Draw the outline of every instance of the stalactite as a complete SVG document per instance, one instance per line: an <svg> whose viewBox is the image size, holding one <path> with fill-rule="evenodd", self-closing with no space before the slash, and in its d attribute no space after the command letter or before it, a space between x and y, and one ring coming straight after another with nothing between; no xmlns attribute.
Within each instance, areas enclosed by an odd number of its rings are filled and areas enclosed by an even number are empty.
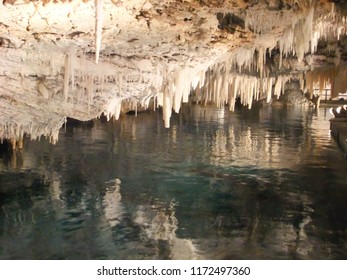
<svg viewBox="0 0 347 280"><path fill-rule="evenodd" d="M19 95L13 100L28 105L30 113L35 110L36 114L31 120L40 119L41 112L46 112L46 120L55 124L45 126L32 124L22 118L14 118L4 126L0 126L0 137L19 138L26 134L35 135L44 135L54 142L57 136L57 118L68 116L87 121L102 114L118 119L121 111L126 109L126 103L134 110L141 106L147 109L152 99L155 107L163 107L163 115L165 127L170 126L170 117L173 111L179 113L182 103L188 101L192 89L198 102L204 104L212 102L221 107L228 105L230 110L234 110L236 98L240 98L242 104L250 108L255 100L270 100L281 95L285 84L291 76L280 75L285 71L278 71L275 76L273 69L266 65L267 54L271 56L271 50L278 48L280 53L280 67L283 63L282 58L291 55L296 56L300 62L307 53L316 51L319 39L334 35L338 40L342 34L346 34L346 18L337 15L333 9L328 13L317 13L312 9L299 7L294 18L292 9L276 9L272 10L260 3L251 6L245 11L240 12L241 17L246 16L242 32L228 35L228 36L245 35L230 48L225 46L223 41L206 46L205 50L194 51L195 44L201 44L194 40L185 46L181 37L179 46L169 43L161 45L161 39L149 46L148 41L156 41L155 37L134 36L140 29L128 33L123 26L120 40L128 40L131 50L114 50L120 45L109 44L110 56L100 60L103 23L103 14L109 6L102 0L96 0L86 6L95 18L95 57L90 55L90 50L84 40L88 37L92 27L77 29L79 17L75 11L69 14L66 26L72 25L74 32L65 36L61 36L49 46L56 47L42 58L37 55L43 42L52 42L47 38L57 36L48 32L40 41L37 36L35 44L40 47L34 51L25 48L27 44L16 40L12 42L16 48L6 48L7 37L10 33L12 20L6 19L2 26L9 34L4 35L2 47L5 51L4 58L0 64L3 85L7 78L15 80L17 75L19 82L27 94ZM321 92L327 85L331 84L333 98L346 89L345 81L346 71L340 67L332 71L316 70L306 74L307 82L300 78L300 89L306 87L311 94L316 86ZM155 35L157 20L149 11L148 25L152 19L151 35ZM52 85L53 77L47 82L40 81L35 77L55 76L59 85ZM129 21L134 21L133 29L141 25L141 20L134 19L133 13L136 9L130 12ZM15 66L11 77L7 77L9 71L2 66L9 62L9 68ZM7 87L2 93L3 101L15 91L7 93ZM168 59L156 55L158 50L163 54L165 49ZM340 63L340 53L336 53L336 65ZM71 51L72 42L78 42L77 47ZM201 28L202 33L207 32L206 26ZM110 18L117 14L110 10ZM105 23L110 24L109 17L105 18ZM36 109L32 100L38 100ZM59 34L68 34L66 29ZM60 53L65 45L65 54ZM46 16L42 9L42 19ZM53 121L48 118L54 114ZM144 44L137 48L137 43ZM277 67L277 56L274 61ZM12 117L13 113L5 113ZM51 54L57 54L58 59ZM54 21L49 19L53 26ZM78 4L79 9L84 8ZM2 112L7 109L2 107Z"/></svg>
<svg viewBox="0 0 347 280"><path fill-rule="evenodd" d="M120 115L121 109L121 101L118 97L114 97L109 103L104 113L105 113L108 121L109 119L110 121L111 117L115 117L116 120L118 120Z"/></svg>
<svg viewBox="0 0 347 280"><path fill-rule="evenodd" d="M61 127L64 122L65 118L59 117L50 120L47 124L36 123L20 124L14 120L14 122L0 125L0 142L2 142L6 139L12 139L16 143L20 143L27 134L31 140L39 140L43 136L47 138L53 145L58 141L59 131Z"/></svg>
<svg viewBox="0 0 347 280"><path fill-rule="evenodd" d="M272 93L273 79L272 77L271 77L267 79L266 88L266 102L270 102Z"/></svg>
<svg viewBox="0 0 347 280"><path fill-rule="evenodd" d="M209 68L205 74L204 83L199 83L197 88L195 88L195 98L205 104L212 102L218 107L222 107L229 103L229 109L233 112L235 104L235 98L240 97L241 104L251 109L254 100L259 100L263 99L269 102L274 94L277 98L284 92L284 85L294 76L290 75L280 76L276 78L267 76L259 77L247 74L243 74L235 72L232 64L225 62L223 63L219 63Z"/></svg>
<svg viewBox="0 0 347 280"><path fill-rule="evenodd" d="M98 63L101 46L102 36L103 16L103 0L95 0L95 62Z"/></svg>
<svg viewBox="0 0 347 280"><path fill-rule="evenodd" d="M164 124L165 128L169 128L170 126L170 120L172 112L172 106L171 99L170 95L168 91L165 91L163 95L163 116Z"/></svg>
<svg viewBox="0 0 347 280"><path fill-rule="evenodd" d="M91 106L94 95L94 77L93 75L89 75L87 78L86 87L88 102L88 112L90 112L90 106Z"/></svg>
<svg viewBox="0 0 347 280"><path fill-rule="evenodd" d="M307 89L310 98L312 98L314 93L314 89L316 88L320 89L318 94L321 95L323 93L323 89L325 88L327 84L332 84L334 79L333 75L336 75L334 69L329 68L322 68L306 73L306 77ZM334 95L333 91L332 90L332 95Z"/></svg>
<svg viewBox="0 0 347 280"><path fill-rule="evenodd" d="M75 88L75 55L71 54L69 56L69 72L71 84L71 91L74 92Z"/></svg>
<svg viewBox="0 0 347 280"><path fill-rule="evenodd" d="M185 68L176 71L174 81L172 86L173 86L174 97L173 108L176 113L178 113L180 109L181 103L184 102L184 103L188 102L188 98L190 91L190 76L189 69Z"/></svg>
<svg viewBox="0 0 347 280"><path fill-rule="evenodd" d="M69 89L69 85L70 75L71 69L70 56L69 54L66 54L64 62L64 78L63 93L65 101L67 101Z"/></svg>
<svg viewBox="0 0 347 280"><path fill-rule="evenodd" d="M331 98L335 98L339 96L339 93L343 93L347 91L347 82L346 78L347 74L347 67L343 66L337 67L330 67L318 68L313 70L306 73L306 78L307 90L311 99L314 93L314 89L318 89L319 91L318 95L322 95L324 93L325 89L330 87L331 94Z"/></svg>
<svg viewBox="0 0 347 280"><path fill-rule="evenodd" d="M294 32L294 48L295 54L296 54L299 61L302 61L304 57L305 53L306 53L310 51L310 41L313 31L313 22L314 10L315 9L311 8L308 14L305 18L305 19L300 21L295 25Z"/></svg>

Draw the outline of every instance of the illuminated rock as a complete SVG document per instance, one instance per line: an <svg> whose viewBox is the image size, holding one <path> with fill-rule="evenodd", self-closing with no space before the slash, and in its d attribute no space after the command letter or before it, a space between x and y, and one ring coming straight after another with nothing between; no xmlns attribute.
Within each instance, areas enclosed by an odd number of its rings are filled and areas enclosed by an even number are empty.
<svg viewBox="0 0 347 280"><path fill-rule="evenodd" d="M118 119L121 113L130 110L162 107L165 127L169 127L172 111L179 113L182 102L188 102L192 92L199 103L214 103L220 107L227 105L234 111L235 99L240 98L242 104L251 108L254 99L269 101L282 95L285 83L293 79L300 80L303 92L308 91L312 95L314 85L318 80L320 87L329 81L340 90L347 88L338 73L343 76L344 48L335 44L333 64L340 67L334 78L318 69L318 56L314 56L323 38L336 42L346 35L346 19L343 14L344 8L340 5L336 12L333 4L328 1L257 1L257 5L245 1L190 1L148 0L110 1L106 0L84 1L47 1L5 1L0 7L1 20L0 25L0 139L20 140L28 134L33 140L45 135L53 143L58 140L58 132L67 117L85 121L105 115L109 118ZM320 56L323 60L328 56L325 52Z"/></svg>

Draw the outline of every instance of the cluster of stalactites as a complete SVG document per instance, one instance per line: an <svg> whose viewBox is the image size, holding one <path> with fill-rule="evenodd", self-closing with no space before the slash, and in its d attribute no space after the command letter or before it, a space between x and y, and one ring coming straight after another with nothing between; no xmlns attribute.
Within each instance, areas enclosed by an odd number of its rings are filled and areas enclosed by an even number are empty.
<svg viewBox="0 0 347 280"><path fill-rule="evenodd" d="M335 98L339 96L340 93L345 93L347 89L347 66L340 66L338 67L326 67L318 68L310 72L306 73L306 78L307 90L310 94L310 98L312 98L315 89L319 89L317 95L322 95L326 89L330 89L331 94L331 98Z"/></svg>
<svg viewBox="0 0 347 280"><path fill-rule="evenodd" d="M298 60L302 62L304 55L310 51L312 47L310 44L313 31L313 24L314 10L312 7L307 14L303 18L299 18L293 25L285 29L281 37L278 42L280 53L280 68L282 65L282 60L283 56L287 56L288 54L292 54L296 55Z"/></svg>
<svg viewBox="0 0 347 280"><path fill-rule="evenodd" d="M299 62L302 61L306 53L316 46L311 38L313 30L313 23L314 9L312 8L297 17L291 19L291 23L284 30L282 34L279 38L274 39L272 34L266 31L267 28L272 29L275 22L281 18L280 14L276 13L276 20L270 21L268 23L268 17L263 15L254 16L250 14L246 16L246 22L248 26L252 26L258 34L253 47L243 47L239 48L232 53L230 60L234 68L240 73L247 73L262 77L269 75L269 74L266 68L266 60L267 56L271 57L273 49L278 48L280 54L278 70L281 70L283 63L283 58L289 55L296 55ZM319 35L326 34L327 30L320 30ZM266 27L265 21L271 27ZM266 28L259 30L256 28Z"/></svg>
<svg viewBox="0 0 347 280"><path fill-rule="evenodd" d="M189 97L192 91L197 101L204 104L209 103L215 103L219 108L228 104L231 111L234 111L235 102L236 98L240 98L242 104L251 108L252 104L254 100L264 100L268 102L274 97L277 98L283 93L286 82L293 78L293 75L271 76L257 76L239 73L235 70L232 62L223 62L210 67L207 71L199 70L188 67L179 67L169 71L164 68L149 80L148 79L146 88L147 92L142 99L124 95L124 84L120 86L119 82L125 83L123 78L118 79L118 86L114 86L109 96L113 96L108 103L107 107L104 112L108 119L112 117L118 119L124 105L129 108L129 104L136 111L137 107L148 108L150 100L153 100L153 105L154 109L160 107L163 109L163 118L165 127L170 127L170 119L173 111L177 113L180 111L181 104L189 102Z"/></svg>
<svg viewBox="0 0 347 280"><path fill-rule="evenodd" d="M203 81L199 82L195 88L195 95L197 100L203 104L212 103L216 104L218 107L222 107L228 104L231 111L234 111L235 101L238 97L242 105L244 105L251 109L253 101L264 100L268 103L273 97L278 98L284 91L284 87L287 82L295 76L290 75L273 77L268 76L264 77L259 77L243 74L236 73L231 71L233 69L228 69L225 64L220 64L207 71Z"/></svg>
<svg viewBox="0 0 347 280"><path fill-rule="evenodd" d="M306 80L307 88L306 88L310 98L312 98L315 91L314 90L318 88L319 90L318 95L321 95L327 87L331 86L333 80L336 73L335 68L319 68L315 70L307 73L306 74ZM333 89L331 89L332 95L333 98L335 94L333 94Z"/></svg>
<svg viewBox="0 0 347 280"><path fill-rule="evenodd" d="M69 117L82 120L88 120L104 114L108 120L112 118L119 119L121 112L128 110L147 109L154 96L157 96L157 106L165 106L159 96L163 96L162 92L166 92L176 99L169 103L174 105L173 107L178 113L180 96L186 100L189 93L190 81L184 70L168 72L162 65L153 65L149 60L135 61L131 61L113 58L108 61L105 57L97 64L90 60L81 57L77 57L75 53L70 53L65 55L64 65L63 86L62 102L66 105L77 109L71 111ZM169 84L164 84L164 79L171 82ZM188 95L186 90L188 87Z"/></svg>
<svg viewBox="0 0 347 280"><path fill-rule="evenodd" d="M347 34L347 18L335 12L334 6L332 6L332 10L327 14L316 20L314 26L313 31L311 35L311 54L317 51L318 42L320 38L326 39L330 36L339 40L341 36Z"/></svg>
<svg viewBox="0 0 347 280"><path fill-rule="evenodd" d="M101 71L98 73L97 68L95 72L90 69L95 68L94 64L90 61L76 57L74 54L68 54L65 56L64 67L63 90L63 94L64 102L75 103L80 105L87 104L87 110L86 115L90 114L90 109L96 92L100 90L98 86L102 85L104 81L104 76Z"/></svg>
<svg viewBox="0 0 347 280"><path fill-rule="evenodd" d="M257 10L250 10L247 12L245 25L252 29L257 35L257 39L260 43L261 47L254 47L247 50L239 50L242 58L236 58L236 62L239 68L249 68L252 63L252 52L268 52L271 56L271 50L277 47L280 52L280 56L279 67L282 68L283 58L289 55L295 55L300 63L308 52L314 53L317 49L319 39L326 39L332 37L339 40L340 36L347 34L347 21L346 17L340 15L335 12L334 6L332 6L332 10L327 14L314 19L314 8L307 9L293 17L288 13L281 13L277 11ZM279 22L288 22L289 24L284 30L281 36L277 40L272 40L271 36L271 31L276 28Z"/></svg>
<svg viewBox="0 0 347 280"><path fill-rule="evenodd" d="M305 54L311 52L312 54L316 52L319 40L331 37L339 40L341 36L347 34L347 21L346 17L340 15L335 12L334 6L332 6L332 10L327 14L318 18L314 22L314 10L312 7L309 11L303 18L299 18L293 26L286 28L278 42L280 51L280 67L282 64L282 60L283 56L287 56L288 54L292 54L296 55L299 61L303 60Z"/></svg>
<svg viewBox="0 0 347 280"><path fill-rule="evenodd" d="M166 74L166 78L162 86L161 91L159 91L156 98L156 102L155 106L161 106L163 109L163 118L165 127L170 127L170 118L173 109L177 113L180 111L181 103L187 103L189 98L191 87L194 77L194 69L188 68L181 68Z"/></svg>
<svg viewBox="0 0 347 280"><path fill-rule="evenodd" d="M313 28L314 9L312 8L303 10L302 13L298 13L294 18L291 11L283 11L269 10L265 8L261 9L250 8L247 11L244 24L256 34L256 38L255 47L248 50L240 50L237 52L241 53L243 58L236 58L236 62L239 68L249 68L252 63L252 52L260 52L260 54L266 54L267 50L271 56L271 50L277 47L280 52L280 58L279 67L282 68L282 57L290 55L288 54L296 55L299 61L303 59L305 53L310 52L310 44ZM283 30L282 35L278 38L274 38L273 32L280 27L284 22L288 26ZM249 51L248 55L246 55L246 51Z"/></svg>
<svg viewBox="0 0 347 280"><path fill-rule="evenodd" d="M58 141L59 131L66 119L65 116L54 121L53 120L47 124L37 124L33 123L27 124L19 124L15 122L10 124L8 123L0 125L0 144L5 140L10 140L13 149L17 148L21 149L23 144L23 139L27 134L31 140L38 140L43 136L47 138L49 142L54 144Z"/></svg>
<svg viewBox="0 0 347 280"><path fill-rule="evenodd" d="M273 30L277 28L279 24L288 23L294 20L292 11L290 9L286 10L278 9L270 9L265 5L256 5L247 9L245 19L245 26L253 32L253 33L261 35L265 35L273 32Z"/></svg>
<svg viewBox="0 0 347 280"><path fill-rule="evenodd" d="M167 66L157 66L156 73L152 73L149 78L145 78L142 72L138 70L139 81L135 81L133 73L109 73L89 74L85 67L77 67L80 71L78 84L83 84L80 96L86 96L89 113L91 105L100 93L108 98L103 112L109 118L114 117L118 119L122 109L122 103L132 104L135 109L139 106L147 108L150 100L154 99L154 108L162 106L165 127L169 127L172 111L179 112L182 102L188 102L190 91L195 90L197 94L201 93L205 102L214 102L219 106L228 103L232 111L235 98L240 97L242 103L250 108L253 100L265 99L270 102L271 97L280 95L289 76L281 76L275 77L269 74L266 68L266 57L271 54L272 49L278 47L280 52L280 68L282 64L282 58L290 54L296 55L299 61L303 59L305 54L316 49L318 39L332 31L332 24L325 23L325 18L321 25L313 26L314 11L312 7L291 20L291 24L286 28L280 38L264 45L260 44L250 48L239 48L230 55L226 57L223 63L217 63L206 71L185 67L168 68ZM255 33L261 36L269 34L281 17L281 13L273 12L273 17L271 21L264 15L248 13L246 19L246 25L252 27ZM80 59L67 55L65 60L64 91L65 100L69 99L69 92L78 92L75 87L76 65L84 62ZM95 0L96 12L96 57L94 61L98 62L101 40L102 14L102 0ZM346 29L342 27L347 23L342 20L336 35L340 36ZM145 85L138 89L142 97L137 99L134 89L140 84ZM114 81L113 87L105 88L103 84L109 84L110 76ZM335 16L332 10L330 17Z"/></svg>

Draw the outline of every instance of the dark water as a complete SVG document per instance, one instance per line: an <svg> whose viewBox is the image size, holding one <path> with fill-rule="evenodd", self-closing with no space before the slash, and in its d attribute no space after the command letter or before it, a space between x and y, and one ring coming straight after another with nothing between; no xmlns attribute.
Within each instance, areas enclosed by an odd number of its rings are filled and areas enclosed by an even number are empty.
<svg viewBox="0 0 347 280"><path fill-rule="evenodd" d="M10 153L2 147L0 158L0 259L9 259L347 259L347 164L343 153L329 136L329 116L324 108L316 112L300 109L279 110L268 108L230 112L218 108L184 107L182 114L173 116L170 129L164 129L160 113L156 112L143 113L139 116L125 116L121 121L113 122L96 121L82 125L69 125L61 131L58 143L54 146L45 141L26 141L22 152Z"/></svg>

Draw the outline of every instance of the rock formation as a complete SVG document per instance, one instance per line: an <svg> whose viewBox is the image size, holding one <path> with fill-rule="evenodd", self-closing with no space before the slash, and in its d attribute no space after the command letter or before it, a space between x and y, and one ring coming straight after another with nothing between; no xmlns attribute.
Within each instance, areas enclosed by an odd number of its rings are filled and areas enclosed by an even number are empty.
<svg viewBox="0 0 347 280"><path fill-rule="evenodd" d="M27 135L34 139L46 136L54 143L58 138L58 132L67 117L85 121L104 115L117 119L122 111L162 107L165 128L169 127L172 111L179 112L182 102L188 102L191 92L200 103L214 102L219 106L227 105L233 111L236 98L240 98L243 105L251 107L254 100L269 100L280 97L287 81L294 80L299 82L301 90L312 96L314 87L324 88L327 83L332 84L332 95L347 89L344 63L347 58L346 29L346 6L344 1L282 0L260 0L254 1L232 0L225 1L213 0L97 0L55 1L4 0L0 10L0 139L10 139L15 142Z"/></svg>

